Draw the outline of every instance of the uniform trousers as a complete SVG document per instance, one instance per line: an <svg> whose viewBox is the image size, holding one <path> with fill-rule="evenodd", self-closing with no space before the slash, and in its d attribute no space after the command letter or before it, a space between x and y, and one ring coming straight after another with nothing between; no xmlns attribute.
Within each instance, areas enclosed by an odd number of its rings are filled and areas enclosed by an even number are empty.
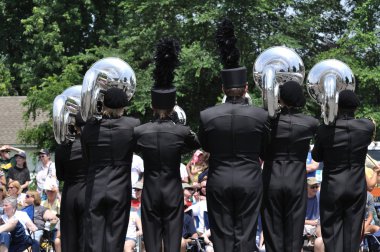
<svg viewBox="0 0 380 252"><path fill-rule="evenodd" d="M262 195L262 187L261 170L257 167L233 167L235 168L227 167L215 170L210 170L207 185L207 195L206 193L209 221L212 235L211 238L216 252L252 252L256 247L255 242L257 221Z"/></svg>
<svg viewBox="0 0 380 252"><path fill-rule="evenodd" d="M156 179L151 177L146 173L144 176L144 187L142 197L142 208L141 212L142 216L142 223L144 243L147 252L161 252L162 242L163 240L164 250L166 252L176 252L180 251L184 214L184 207L183 192L180 180L180 178L172 180L157 179L160 175L153 175ZM156 172L159 174L166 173L167 171ZM161 183L162 181L166 181L166 183Z"/></svg>
<svg viewBox="0 0 380 252"><path fill-rule="evenodd" d="M363 228L363 224L365 212L366 198L367 197L364 170L365 169L359 168L348 169L338 173L324 171L321 188L320 203L321 227L322 236L326 252L355 252L359 251Z"/></svg>
<svg viewBox="0 0 380 252"><path fill-rule="evenodd" d="M67 181L64 185L62 193L61 208L61 214L60 218L61 222L61 237L62 251L65 252L77 251L80 252L84 251L84 224L85 202L85 193L86 185L85 181L75 182L71 182Z"/></svg>
<svg viewBox="0 0 380 252"><path fill-rule="evenodd" d="M303 240L302 241L306 212L307 203L306 174L305 163L297 161L284 161L277 160L272 162L272 165L264 166L263 175L264 190L262 210L263 231L265 239L265 247L267 252L288 252L301 251Z"/></svg>
<svg viewBox="0 0 380 252"><path fill-rule="evenodd" d="M85 234L85 251L88 252L96 251L101 252L107 251L118 252L122 252L124 248L124 243L128 225L130 209L131 189L130 170L128 170L126 165L121 164L107 165L106 166L98 164L95 167L90 165L89 170L89 176L86 189L86 207L87 211L86 215Z"/></svg>

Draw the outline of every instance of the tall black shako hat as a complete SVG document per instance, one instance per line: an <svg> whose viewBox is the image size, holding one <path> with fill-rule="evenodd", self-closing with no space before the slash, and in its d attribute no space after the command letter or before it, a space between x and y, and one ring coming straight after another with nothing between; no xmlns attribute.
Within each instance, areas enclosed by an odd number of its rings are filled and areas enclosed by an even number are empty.
<svg viewBox="0 0 380 252"><path fill-rule="evenodd" d="M359 105L360 107L360 100L352 90L344 90L339 93L338 106L338 108L343 109L355 110Z"/></svg>
<svg viewBox="0 0 380 252"><path fill-rule="evenodd" d="M237 41L234 32L234 27L232 23L229 19L225 18L217 25L216 42L218 45L220 51L221 61L224 69L221 72L222 83L225 89L232 88L245 87L247 80L247 71L246 67L240 67L239 64L240 54L239 50L235 45Z"/></svg>
<svg viewBox="0 0 380 252"><path fill-rule="evenodd" d="M180 46L178 41L174 39L170 38L164 38L159 40L158 44L156 45L155 60L155 67L153 74L154 84L151 90L152 107L156 109L171 109L175 106L176 96L176 89L173 84L174 74L174 70L179 64L179 60Z"/></svg>

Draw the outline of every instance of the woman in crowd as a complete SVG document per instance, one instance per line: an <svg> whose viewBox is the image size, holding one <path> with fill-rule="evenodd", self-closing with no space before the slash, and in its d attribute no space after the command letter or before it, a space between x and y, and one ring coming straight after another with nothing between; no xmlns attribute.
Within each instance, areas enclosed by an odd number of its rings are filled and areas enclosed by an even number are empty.
<svg viewBox="0 0 380 252"><path fill-rule="evenodd" d="M19 182L15 180L16 181L9 182L8 187L8 196L15 197L17 200L17 207L18 209L22 209L23 207L25 196L25 195L21 190L21 186Z"/></svg>
<svg viewBox="0 0 380 252"><path fill-rule="evenodd" d="M34 243L32 239L26 232L25 228L20 221L15 215L17 208L17 202L16 198L12 197L7 197L9 198L4 199L4 215L7 218L2 218L4 221L6 223L0 226L0 251L23 251L32 246Z"/></svg>
<svg viewBox="0 0 380 252"><path fill-rule="evenodd" d="M16 181L20 182L22 193L25 193L28 189L29 184L31 180L30 178L30 174L26 161L26 155L23 151L19 153L15 154L16 165L11 168L8 173L8 176L9 182Z"/></svg>
<svg viewBox="0 0 380 252"><path fill-rule="evenodd" d="M209 153L205 152L201 150L197 150L193 155L192 159L191 160L187 165L186 167L192 183L197 183L199 175L208 168L208 163Z"/></svg>
<svg viewBox="0 0 380 252"><path fill-rule="evenodd" d="M47 196L47 199L42 201L41 204L44 207L48 209L53 212L54 215L60 214L60 210L61 206L60 199L58 196L58 184L52 180L49 181L46 181L44 186L43 189L44 189Z"/></svg>

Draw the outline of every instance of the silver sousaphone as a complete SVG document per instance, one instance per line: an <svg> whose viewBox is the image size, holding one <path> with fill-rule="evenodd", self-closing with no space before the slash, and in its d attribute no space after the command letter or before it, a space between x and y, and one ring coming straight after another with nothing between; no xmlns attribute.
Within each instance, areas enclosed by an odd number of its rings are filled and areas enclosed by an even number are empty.
<svg viewBox="0 0 380 252"><path fill-rule="evenodd" d="M321 105L321 115L326 125L330 125L333 124L336 118L338 110L338 106L339 92L346 89L354 91L355 89L355 79L352 70L344 63L335 59L327 59L316 64L310 71L307 78L307 87L309 94L317 103Z"/></svg>
<svg viewBox="0 0 380 252"><path fill-rule="evenodd" d="M77 85L68 88L61 94L56 97L53 104L53 130L55 139L58 144L68 143L66 142L74 141L76 133L75 132L75 117L77 113L80 109L80 102L82 85Z"/></svg>
<svg viewBox="0 0 380 252"><path fill-rule="evenodd" d="M81 99L81 114L84 121L94 117L101 120L102 116L104 94L106 90L112 87L116 87L121 89L126 93L129 101L133 96L136 89L136 78L133 70L127 62L115 57L109 57L100 60L93 64L89 70L85 74L82 86Z"/></svg>
<svg viewBox="0 0 380 252"><path fill-rule="evenodd" d="M255 62L253 69L253 75L255 83L259 86L262 91L263 106L267 110L269 115L272 119L279 111L278 97L279 99L279 86L288 81L293 80L302 85L305 75L305 69L303 61L297 53L293 50L284 46L276 46L268 49L259 55Z"/></svg>

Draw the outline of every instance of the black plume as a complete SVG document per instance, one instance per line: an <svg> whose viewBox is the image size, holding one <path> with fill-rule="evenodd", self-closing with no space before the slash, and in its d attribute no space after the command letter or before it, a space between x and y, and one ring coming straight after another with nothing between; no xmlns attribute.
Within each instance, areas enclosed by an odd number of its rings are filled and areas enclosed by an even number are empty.
<svg viewBox="0 0 380 252"><path fill-rule="evenodd" d="M165 88L172 87L172 83L174 78L174 70L179 64L179 60L180 46L178 41L174 39L170 38L164 38L160 39L156 46L156 50L154 58L156 67L153 72L154 87L159 88Z"/></svg>
<svg viewBox="0 0 380 252"><path fill-rule="evenodd" d="M235 45L237 41L234 32L234 26L230 20L225 18L217 25L216 38L216 42L218 45L220 52L222 64L224 67L224 69L237 68L239 67L239 63L240 55L239 49Z"/></svg>

